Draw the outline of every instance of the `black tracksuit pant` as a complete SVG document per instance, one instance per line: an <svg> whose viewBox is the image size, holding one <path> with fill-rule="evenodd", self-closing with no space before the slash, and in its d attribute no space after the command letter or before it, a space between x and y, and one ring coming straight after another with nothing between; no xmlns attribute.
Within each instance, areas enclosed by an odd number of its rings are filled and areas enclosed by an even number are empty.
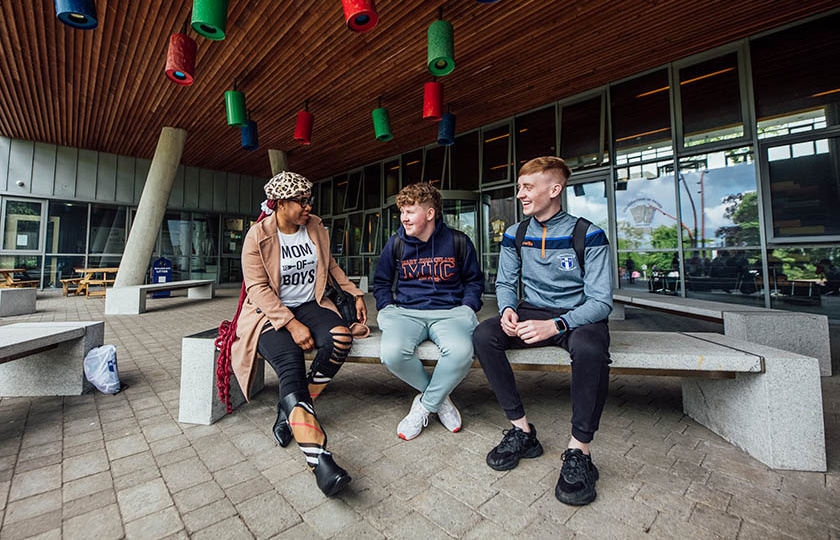
<svg viewBox="0 0 840 540"><path fill-rule="evenodd" d="M571 398L572 404L572 435L581 442L590 443L598 426L608 392L609 376L609 332L606 320L584 325L535 344L528 345L518 337L510 337L502 330L499 316L483 321L475 330L473 337L474 349L486 376L496 396L508 419L515 420L525 416L525 410L516 386L514 375L506 354L506 350L556 345L565 349L571 354L572 364ZM523 301L516 309L520 320L546 320L561 316L565 311L538 307Z"/></svg>

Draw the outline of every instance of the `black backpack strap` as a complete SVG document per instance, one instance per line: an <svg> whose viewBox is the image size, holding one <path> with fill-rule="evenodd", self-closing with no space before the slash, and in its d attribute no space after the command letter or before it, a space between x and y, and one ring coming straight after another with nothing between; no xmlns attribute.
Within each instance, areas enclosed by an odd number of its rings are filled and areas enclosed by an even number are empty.
<svg viewBox="0 0 840 540"><path fill-rule="evenodd" d="M456 263L459 270L463 268L466 257L467 235L461 231L456 229L452 229L455 255L456 259Z"/></svg>
<svg viewBox="0 0 840 540"><path fill-rule="evenodd" d="M395 269L399 268L400 262L401 262L404 249L404 244L402 238L398 235L394 235L394 240L392 246L392 255L394 263Z"/></svg>
<svg viewBox="0 0 840 540"><path fill-rule="evenodd" d="M573 231L573 246L581 272L581 276L583 276L585 272L585 244L587 232L591 224L591 222L585 218L579 217Z"/></svg>
<svg viewBox="0 0 840 540"><path fill-rule="evenodd" d="M522 244L525 238L528 226L530 222L531 218L521 221L518 225L516 232L515 245L517 255L521 260L521 250Z"/></svg>

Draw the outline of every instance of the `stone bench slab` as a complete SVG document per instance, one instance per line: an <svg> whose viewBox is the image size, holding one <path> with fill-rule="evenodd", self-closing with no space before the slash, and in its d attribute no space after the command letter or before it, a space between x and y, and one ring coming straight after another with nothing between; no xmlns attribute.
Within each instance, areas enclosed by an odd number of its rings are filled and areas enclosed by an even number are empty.
<svg viewBox="0 0 840 540"><path fill-rule="evenodd" d="M146 312L146 294L154 292L168 290L188 289L188 299L213 299L215 292L215 280L186 280L176 282L148 284L122 287L114 287L107 290L105 311L105 315L136 315Z"/></svg>
<svg viewBox="0 0 840 540"><path fill-rule="evenodd" d="M36 312L36 301L37 289L33 288L0 288L0 317L30 314Z"/></svg>

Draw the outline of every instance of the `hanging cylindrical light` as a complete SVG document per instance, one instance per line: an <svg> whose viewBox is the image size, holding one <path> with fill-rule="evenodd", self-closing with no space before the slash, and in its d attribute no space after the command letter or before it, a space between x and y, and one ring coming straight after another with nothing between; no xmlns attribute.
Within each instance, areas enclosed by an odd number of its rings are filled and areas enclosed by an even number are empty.
<svg viewBox="0 0 840 540"><path fill-rule="evenodd" d="M65 24L78 29L93 29L98 26L98 22L96 8L94 0L55 0L55 4L56 14L59 20Z"/></svg>
<svg viewBox="0 0 840 540"><path fill-rule="evenodd" d="M194 76L197 46L195 41L184 33L175 33L170 36L169 46L166 59L165 72L166 76L175 83L181 85L191 85L194 81Z"/></svg>
<svg viewBox="0 0 840 540"><path fill-rule="evenodd" d="M246 125L241 128L241 141L243 149L251 151L257 150L259 146L258 141L257 123L255 121L248 119Z"/></svg>
<svg viewBox="0 0 840 540"><path fill-rule="evenodd" d="M391 131L390 122L388 111L386 108L382 107L380 102L380 107L373 110L372 116L375 134L376 139L380 141L385 142L392 140L393 136Z"/></svg>
<svg viewBox="0 0 840 540"><path fill-rule="evenodd" d="M244 93L240 91L236 90L236 84L234 81L234 90L225 92L225 100L227 116L227 121L229 126L241 127L247 125L247 112Z"/></svg>
<svg viewBox="0 0 840 540"><path fill-rule="evenodd" d="M434 82L426 82L424 86L423 118L437 121L441 119L443 108L443 87L442 83Z"/></svg>
<svg viewBox="0 0 840 540"><path fill-rule="evenodd" d="M307 145L311 143L311 137L314 120L314 115L308 112L308 100L305 101L305 109L298 112L294 135L294 140L302 144L306 144Z"/></svg>
<svg viewBox="0 0 840 540"><path fill-rule="evenodd" d="M448 112L443 114L442 118L438 126L438 132L437 141L440 146L450 146L454 144L455 140L455 128L456 118L454 114Z"/></svg>
<svg viewBox="0 0 840 540"><path fill-rule="evenodd" d="M207 38L213 40L223 40L225 37L227 12L228 8L228 0L193 0L191 24L194 31Z"/></svg>
<svg viewBox="0 0 840 540"><path fill-rule="evenodd" d="M443 76L452 72L455 68L454 51L454 31L452 26L448 21L442 20L438 20L431 24L428 29L427 64L429 71L436 76Z"/></svg>
<svg viewBox="0 0 840 540"><path fill-rule="evenodd" d="M378 21L378 16L375 10L374 0L342 0L343 8L347 27L351 30L359 32L364 32L373 29Z"/></svg>

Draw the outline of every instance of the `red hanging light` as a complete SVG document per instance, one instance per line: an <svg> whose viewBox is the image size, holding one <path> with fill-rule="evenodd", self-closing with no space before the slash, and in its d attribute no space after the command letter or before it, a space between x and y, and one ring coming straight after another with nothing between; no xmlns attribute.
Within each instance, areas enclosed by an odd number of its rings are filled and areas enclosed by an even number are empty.
<svg viewBox="0 0 840 540"><path fill-rule="evenodd" d="M443 112L443 84L436 82L428 82L424 84L424 95L423 118L437 121L441 120Z"/></svg>
<svg viewBox="0 0 840 540"><path fill-rule="evenodd" d="M308 100L305 101L305 110L299 111L297 117L294 135L294 140L302 144L310 145L311 141L311 137L314 120L314 115L308 112Z"/></svg>
<svg viewBox="0 0 840 540"><path fill-rule="evenodd" d="M364 32L373 29L378 21L378 16L375 10L374 0L342 0L345 18L347 26L350 30L358 32Z"/></svg>
<svg viewBox="0 0 840 540"><path fill-rule="evenodd" d="M174 33L170 37L166 60L165 73L168 78L175 83L181 85L189 85L193 84L194 80L197 46L195 41L184 33Z"/></svg>

